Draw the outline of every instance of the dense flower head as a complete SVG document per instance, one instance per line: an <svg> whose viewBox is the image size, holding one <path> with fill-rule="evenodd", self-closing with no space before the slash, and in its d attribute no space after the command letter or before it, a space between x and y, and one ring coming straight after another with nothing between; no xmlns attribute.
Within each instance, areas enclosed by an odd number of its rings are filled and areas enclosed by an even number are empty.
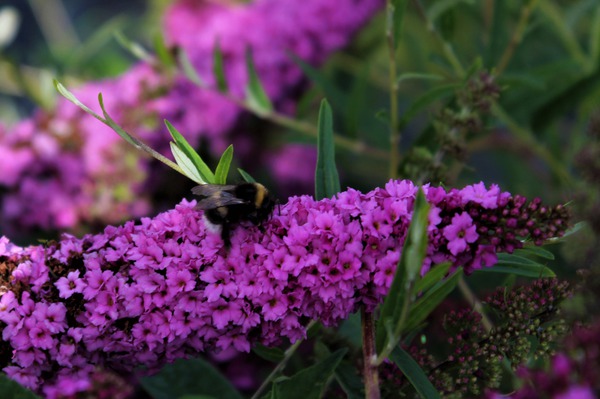
<svg viewBox="0 0 600 399"><path fill-rule="evenodd" d="M450 310L444 314L441 326L435 325L430 326L428 342L433 341L432 335L443 338L447 343L441 352L434 344L415 343L408 349L427 374L430 380L444 398L482 397L488 389L497 389L503 379L506 363L515 370L529 361L548 357L567 332L565 321L561 319L559 309L562 302L571 295L572 289L566 281L561 281L555 278L537 279L530 284L508 289L504 287L498 288L483 300L487 305L485 314L491 319L491 327L486 329L482 321L482 315L471 307ZM394 392L407 388L408 380L392 362L383 366L385 389ZM539 397L540 392L546 392L543 385L535 384L531 398Z"/></svg>
<svg viewBox="0 0 600 399"><path fill-rule="evenodd" d="M160 152L167 153L169 136L162 123L167 118L196 146L202 139L216 155L233 141L239 156L257 153L258 145L246 136L234 134L234 128L243 110L217 92L213 82L212 55L217 41L222 51L229 90L235 95L243 96L246 83L246 50L251 48L257 71L271 100L281 109L288 109L305 78L289 54L295 54L309 64L315 65L325 60L329 54L347 44L353 34L385 3L381 0L312 0L300 2L293 0L263 0L242 4L189 1L175 1L166 12L164 34L171 45L183 48L208 86L201 90L181 74L165 73L159 66L140 63L118 78L89 83L73 91L82 102L98 112L97 97L101 91L110 116L127 130L147 141ZM0 127L0 186L4 197L0 204L0 217L3 221L2 232L11 235L21 230L36 228L65 230L89 222L113 223L147 214L149 210L148 196L158 189L150 184L148 160L132 150L113 131L62 98L52 112L40 111L10 129ZM304 153L291 151L286 156L292 165L299 162ZM292 168L302 179L310 174L310 168ZM265 162L280 162L280 158L265 157Z"/></svg>
<svg viewBox="0 0 600 399"><path fill-rule="evenodd" d="M596 322L590 326L577 326L564 341L562 350L553 357L547 366L541 369L530 369L522 366L516 374L522 379L523 385L519 390L511 395L512 398L521 399L548 398L555 399L561 398L594 399L600 392L600 322ZM503 396L496 393L489 393L488 398L498 398Z"/></svg>
<svg viewBox="0 0 600 399"><path fill-rule="evenodd" d="M52 373L58 370L67 375L89 369L92 364L129 373L142 364L152 371L165 363L203 351L234 349L247 352L254 342L272 346L284 339L295 341L305 336L308 320L316 319L331 326L362 306L372 309L381 302L391 284L410 222L418 187L409 181L391 181L383 187L364 194L351 188L331 199L316 200L309 196L292 197L260 228L245 225L233 230L229 251L218 234L207 229L194 202L184 201L174 209L151 218L143 218L139 225L129 222L119 227L107 227L102 234L87 235L80 239L65 234L59 242L25 248L15 247L4 238L0 239L0 259L3 295L0 300L0 320L3 326L2 366L16 380L34 389L52 379ZM511 250L522 245L520 239L538 229L561 235L566 225L566 220L545 219L530 211L528 220L521 220L514 210L529 209L530 204L493 186L488 190L482 184L447 192L443 188L422 187L431 206L428 250L423 272L439 262L450 261L455 267L463 266L467 272L496 263L496 251ZM445 232L467 211L478 237L457 248ZM562 226L556 230L548 229L549 224Z"/></svg>

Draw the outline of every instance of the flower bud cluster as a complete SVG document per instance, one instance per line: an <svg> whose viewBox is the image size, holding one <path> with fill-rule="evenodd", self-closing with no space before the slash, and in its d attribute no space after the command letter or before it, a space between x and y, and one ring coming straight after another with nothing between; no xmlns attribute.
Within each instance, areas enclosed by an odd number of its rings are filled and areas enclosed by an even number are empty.
<svg viewBox="0 0 600 399"><path fill-rule="evenodd" d="M223 55L228 91L243 99L246 85L246 50L251 49L257 72L271 100L285 109L304 80L302 72L289 55L294 54L311 65L316 65L348 43L353 34L385 3L381 0L264 0L243 4L189 1L175 1L166 12L164 33L171 45L181 47L189 57L208 87L201 90L179 72L174 76L155 65L140 63L118 78L89 83L73 92L82 102L102 115L97 104L98 93L102 92L109 113L117 123L161 152L168 153L169 136L162 122L166 118L183 133L193 146L203 139L215 153L220 152L231 142L243 144L235 148L252 151L251 139L236 136L231 132L243 110L217 92L213 76L213 51L217 42ZM61 230L92 222L108 224L147 214L149 210L148 195L158 188L148 185L148 158L140 158L113 131L62 98L52 112L40 111L9 130L0 126L0 187L4 197L0 204L0 217L3 221L2 232L12 235L24 230L36 228ZM308 168L295 168L296 172L305 175Z"/></svg>
<svg viewBox="0 0 600 399"><path fill-rule="evenodd" d="M80 239L65 234L59 242L25 248L17 248L4 238L0 239L0 272L3 294L0 300L0 318L2 329L1 367L13 378L27 386L37 388L56 377L89 371L96 365L122 372L130 372L141 364L151 371L167 362L209 350L235 349L247 352L255 342L273 346L283 339L294 341L305 337L307 321L314 319L331 326L363 306L371 310L382 301L392 282L410 222L418 187L409 181L392 181L366 194L350 189L333 198L318 201L308 196L290 198L261 228L243 225L233 230L229 251L219 235L207 229L200 212L194 209L195 202L184 201L173 209L152 218L143 218L139 225L129 222L119 227L107 227L102 234L87 235ZM429 243L423 273L438 262L450 261L455 267L463 266L466 272L496 263L496 251L519 247L518 237L557 221L533 219L534 224L500 215L513 209L530 209L525 203L516 208L514 197L494 186L488 189L481 183L448 192L441 188L422 187L431 206L429 217ZM493 219L502 229L492 229L491 215L499 215Z"/></svg>
<svg viewBox="0 0 600 399"><path fill-rule="evenodd" d="M444 317L443 327L444 333L447 338L447 349L451 351L443 361L438 361L424 348L411 347L411 352L439 391L446 398L481 397L487 390L499 388L503 374L502 362L507 361L515 370L532 358L536 359L551 354L553 346L563 338L567 330L564 321L559 318L559 304L570 295L570 288L566 282L555 279L540 279L529 285L519 287L507 292L505 288L499 289L485 299L486 309L492 317L494 326L490 332L486 331L481 322L482 316L471 308L451 311ZM395 386L396 390L407 382L395 366L388 364L384 372L390 376L391 386Z"/></svg>
<svg viewBox="0 0 600 399"><path fill-rule="evenodd" d="M590 399L597 398L600 391L600 322L596 321L593 325L586 327L580 326L575 328L563 343L564 349L553 357L545 368L537 369L530 369L523 367L518 370L517 375L524 381L521 389L511 395L511 398L519 399L548 398L567 398ZM489 394L488 398L498 399L504 396L495 392Z"/></svg>

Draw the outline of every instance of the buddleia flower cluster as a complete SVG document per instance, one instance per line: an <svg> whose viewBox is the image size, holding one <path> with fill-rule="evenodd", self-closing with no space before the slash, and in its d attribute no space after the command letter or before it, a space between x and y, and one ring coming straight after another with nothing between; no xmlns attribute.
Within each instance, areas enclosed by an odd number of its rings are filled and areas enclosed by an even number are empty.
<svg viewBox="0 0 600 399"><path fill-rule="evenodd" d="M174 74L163 66L146 62L139 63L119 77L86 84L73 92L85 104L101 113L97 104L98 93L103 93L108 112L120 126L134 133L159 151L168 150L169 135L161 122L166 118L184 132L192 145L199 145L202 138L206 148L220 154L231 142L255 155L251 139L242 128L237 135L232 133L243 110L219 94L212 64L215 47L219 45L224 61L224 72L229 92L243 99L247 82L246 51L251 49L256 70L270 99L279 109L289 109L305 80L299 66L295 64L291 53L310 65L317 65L349 42L355 32L385 3L381 0L311 0L300 2L293 0L263 0L240 4L218 2L176 1L165 11L164 34L169 45L184 51L204 81L204 89L194 85L181 73ZM51 111L38 110L34 116L9 129L0 126L0 216L3 234L13 235L28 229L72 229L86 223L109 224L148 214L150 209L149 196L158 189L151 182L148 160L133 154L115 133L64 99ZM306 155L307 150L285 152L288 162ZM281 157L265 157L265 161L281 164ZM307 168L293 168L304 178Z"/></svg>
<svg viewBox="0 0 600 399"><path fill-rule="evenodd" d="M228 250L218 234L207 229L194 202L184 201L173 209L137 224L129 222L119 227L107 227L103 233L76 238L66 234L57 242L21 249L4 238L0 239L0 275L1 279L0 318L2 325L1 365L6 374L24 385L38 390L58 379L90 372L97 366L127 374L142 364L151 372L168 362L207 351L234 349L247 352L253 344L275 345L286 339L292 342L305 337L308 321L315 319L330 327L361 307L372 310L382 301L391 284L410 222L418 187L409 181L394 181L365 194L350 188L331 199L316 200L310 196L292 197L262 227L242 226L234 230ZM469 273L479 268L494 266L497 251L509 251L522 245L521 238L533 236L536 242L562 235L567 225L565 208L544 206L481 183L450 191L426 185L422 187L431 206L428 231L429 243L422 273L438 263L447 261Z"/></svg>

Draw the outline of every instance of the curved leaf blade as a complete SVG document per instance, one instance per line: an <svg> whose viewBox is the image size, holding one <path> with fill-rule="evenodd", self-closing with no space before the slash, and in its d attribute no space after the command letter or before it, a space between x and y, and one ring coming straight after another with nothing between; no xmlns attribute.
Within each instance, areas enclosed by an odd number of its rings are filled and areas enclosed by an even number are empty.
<svg viewBox="0 0 600 399"><path fill-rule="evenodd" d="M339 177L335 161L335 147L333 131L333 117L331 107L326 99L322 99L319 113L318 124L317 153L317 161L315 177L315 198L318 200L332 197L340 191L340 186Z"/></svg>
<svg viewBox="0 0 600 399"><path fill-rule="evenodd" d="M216 168L215 172L215 176L216 184L226 184L228 174L233 157L233 145L229 145L227 149L223 153Z"/></svg>
<svg viewBox="0 0 600 399"><path fill-rule="evenodd" d="M421 398L432 399L437 399L441 398L440 394L433 386L422 369L412 357L405 351L402 348L398 347L391 353L390 358L403 373L413 386Z"/></svg>

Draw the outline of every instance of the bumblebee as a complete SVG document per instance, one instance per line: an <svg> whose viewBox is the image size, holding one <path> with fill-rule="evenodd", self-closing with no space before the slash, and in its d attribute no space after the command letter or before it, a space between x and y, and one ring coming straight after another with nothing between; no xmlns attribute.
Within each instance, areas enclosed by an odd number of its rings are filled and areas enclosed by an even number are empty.
<svg viewBox="0 0 600 399"><path fill-rule="evenodd" d="M220 229L221 237L228 249L231 245L230 238L231 229L241 222L249 221L258 226L270 217L276 202L267 189L261 183L248 183L244 182L236 185L224 185L206 184L197 186L192 189L193 194L201 197L195 209L203 210L205 220L209 225Z"/></svg>

